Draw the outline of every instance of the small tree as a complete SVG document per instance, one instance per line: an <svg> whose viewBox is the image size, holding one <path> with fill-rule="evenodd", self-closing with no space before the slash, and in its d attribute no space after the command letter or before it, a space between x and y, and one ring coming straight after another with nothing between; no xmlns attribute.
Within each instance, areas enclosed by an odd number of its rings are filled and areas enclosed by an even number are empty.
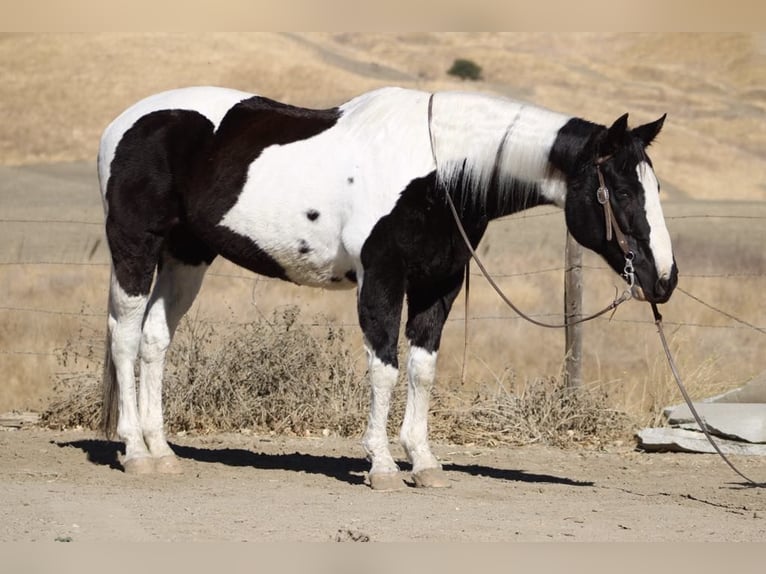
<svg viewBox="0 0 766 574"><path fill-rule="evenodd" d="M481 79L481 74L482 68L473 61L466 59L456 59L447 73L458 77L462 79L479 80Z"/></svg>

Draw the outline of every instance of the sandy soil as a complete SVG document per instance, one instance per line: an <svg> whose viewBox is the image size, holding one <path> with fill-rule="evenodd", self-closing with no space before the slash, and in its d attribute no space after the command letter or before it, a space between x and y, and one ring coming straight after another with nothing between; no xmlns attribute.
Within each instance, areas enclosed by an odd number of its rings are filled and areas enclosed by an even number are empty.
<svg viewBox="0 0 766 574"><path fill-rule="evenodd" d="M645 454L623 448L607 452L565 451L545 447L495 448L437 445L435 450L447 469L452 488L435 490L409 489L390 493L373 492L364 484L367 464L356 441L332 438L295 438L224 435L172 437L186 472L180 476L127 476L117 469L120 444L103 441L88 432L27 429L0 433L0 541L189 541L193 540L372 541L763 541L766 537L766 506L762 491L744 487L720 460L709 455ZM734 457L744 471L764 479L763 461L756 458Z"/></svg>

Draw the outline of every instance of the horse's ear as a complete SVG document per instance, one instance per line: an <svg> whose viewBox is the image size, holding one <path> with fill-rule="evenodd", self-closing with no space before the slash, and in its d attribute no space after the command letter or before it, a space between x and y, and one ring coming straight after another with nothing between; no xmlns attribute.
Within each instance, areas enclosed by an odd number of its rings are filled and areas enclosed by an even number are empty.
<svg viewBox="0 0 766 574"><path fill-rule="evenodd" d="M602 155L610 155L616 152L624 144L628 123L628 112L618 118L607 130L601 145L599 152Z"/></svg>
<svg viewBox="0 0 766 574"><path fill-rule="evenodd" d="M643 125L635 128L632 131L633 135L643 142L644 146L648 147L656 137L660 131L664 123L667 114L663 114L658 120Z"/></svg>
<svg viewBox="0 0 766 574"><path fill-rule="evenodd" d="M608 128L607 135L607 141L611 144L616 146L623 140L628 126L628 118L629 114L626 113L621 116Z"/></svg>

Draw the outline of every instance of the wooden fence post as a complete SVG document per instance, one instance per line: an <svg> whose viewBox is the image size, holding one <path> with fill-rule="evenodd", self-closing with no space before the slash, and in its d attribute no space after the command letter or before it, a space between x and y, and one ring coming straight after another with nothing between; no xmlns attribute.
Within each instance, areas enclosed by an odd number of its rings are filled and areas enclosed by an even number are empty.
<svg viewBox="0 0 766 574"><path fill-rule="evenodd" d="M564 315L567 321L575 320L582 317L582 248L567 231L565 255ZM572 387L580 387L582 383L582 323L569 326L565 329L565 356L564 373L565 385Z"/></svg>

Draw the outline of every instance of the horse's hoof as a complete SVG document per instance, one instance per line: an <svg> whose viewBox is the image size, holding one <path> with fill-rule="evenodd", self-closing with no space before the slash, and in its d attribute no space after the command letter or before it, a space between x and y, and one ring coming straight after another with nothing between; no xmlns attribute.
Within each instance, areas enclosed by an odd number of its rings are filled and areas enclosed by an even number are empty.
<svg viewBox="0 0 766 574"><path fill-rule="evenodd" d="M376 473L369 475L369 483L372 490L384 492L399 490L406 488L406 484L402 479L399 473Z"/></svg>
<svg viewBox="0 0 766 574"><path fill-rule="evenodd" d="M428 468L420 471L416 473L412 473L412 478L416 487L423 488L448 488L452 485L448 481L443 470L439 468Z"/></svg>
<svg viewBox="0 0 766 574"><path fill-rule="evenodd" d="M150 457L143 457L133 458L123 461L122 465L126 474L151 474L154 472L155 468L154 460Z"/></svg>
<svg viewBox="0 0 766 574"><path fill-rule="evenodd" d="M183 474L183 468L175 455L167 455L155 459L155 466L156 472L163 474Z"/></svg>

